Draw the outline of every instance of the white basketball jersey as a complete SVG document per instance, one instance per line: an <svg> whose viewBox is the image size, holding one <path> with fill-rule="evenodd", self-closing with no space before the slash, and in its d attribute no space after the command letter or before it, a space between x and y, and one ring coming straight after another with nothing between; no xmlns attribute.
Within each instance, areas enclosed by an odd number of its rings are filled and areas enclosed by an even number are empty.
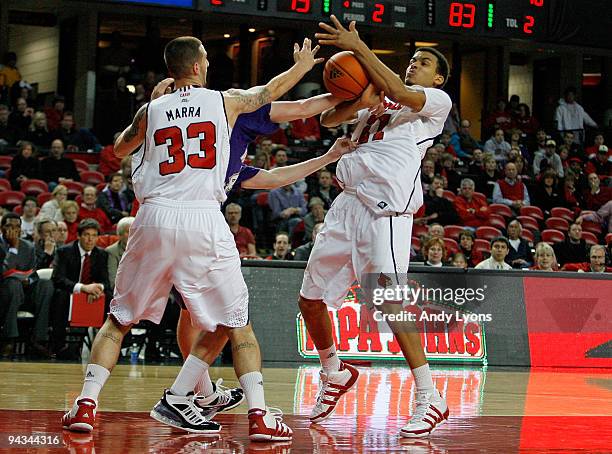
<svg viewBox="0 0 612 454"><path fill-rule="evenodd" d="M230 133L221 92L198 87L187 86L150 102L147 111L147 128L145 142L132 158L132 172L134 191L139 202L143 203L148 198L159 197L179 201L216 200L221 203L227 198L224 189L225 178L230 157L229 137Z"/></svg>
<svg viewBox="0 0 612 454"><path fill-rule="evenodd" d="M423 203L423 197L420 179L420 166L426 150L433 143L433 139L441 133L452 104L449 96L441 89L412 86L413 88L424 91L426 98L425 106L418 112L387 99L385 112L377 118L363 110L358 113L358 123L351 138L360 144L355 151L342 157L337 166L337 177L343 185L355 188L359 199L378 213L415 213Z"/></svg>

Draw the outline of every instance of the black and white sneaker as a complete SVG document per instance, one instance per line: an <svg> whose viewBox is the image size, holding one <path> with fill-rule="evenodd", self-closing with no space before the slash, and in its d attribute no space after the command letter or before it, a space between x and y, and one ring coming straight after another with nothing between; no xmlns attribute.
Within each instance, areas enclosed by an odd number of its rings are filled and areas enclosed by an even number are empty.
<svg viewBox="0 0 612 454"><path fill-rule="evenodd" d="M155 406L150 413L151 417L156 420L167 425L193 433L216 434L221 431L221 425L206 418L203 411L195 402L197 396L192 392L185 396L175 396L168 388L161 399Z"/></svg>
<svg viewBox="0 0 612 454"><path fill-rule="evenodd" d="M208 419L212 419L216 413L230 410L241 404L244 399L244 391L240 388L228 388L222 385L223 379L219 378L213 385L214 392L210 395L206 397L199 395L196 396L196 403L203 411L204 416Z"/></svg>

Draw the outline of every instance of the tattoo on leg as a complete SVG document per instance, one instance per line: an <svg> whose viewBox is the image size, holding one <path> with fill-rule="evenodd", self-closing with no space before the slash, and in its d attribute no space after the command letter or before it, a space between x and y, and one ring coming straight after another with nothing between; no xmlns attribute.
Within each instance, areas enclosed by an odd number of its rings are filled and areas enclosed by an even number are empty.
<svg viewBox="0 0 612 454"><path fill-rule="evenodd" d="M257 346L254 343L246 341L247 342L243 342L237 345L232 347L232 351L235 352L237 352L243 349L250 348L254 348Z"/></svg>
<svg viewBox="0 0 612 454"><path fill-rule="evenodd" d="M102 332L100 333L101 337L106 338L110 340L116 344L121 345L122 339L119 338L110 333Z"/></svg>

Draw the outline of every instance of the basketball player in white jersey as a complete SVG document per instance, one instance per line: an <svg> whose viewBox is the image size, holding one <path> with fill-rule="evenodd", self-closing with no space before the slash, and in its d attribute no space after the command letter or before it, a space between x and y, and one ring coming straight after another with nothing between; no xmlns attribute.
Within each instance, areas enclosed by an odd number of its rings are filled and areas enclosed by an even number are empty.
<svg viewBox="0 0 612 454"><path fill-rule="evenodd" d="M315 58L318 46L311 50L310 40L305 39L302 49L296 44L294 50L295 65L265 85L245 90L212 91L204 88L208 64L206 52L201 42L194 37L180 37L167 44L164 55L169 74L175 81L175 92L152 101L138 111L131 126L122 133L115 143L115 155L122 157L134 152L133 180L135 192L141 206L131 229L128 245L119 266L110 314L95 339L83 389L72 409L62 417L63 428L89 432L93 429L98 395L117 361L123 337L134 324L144 319L159 323L164 311L170 289L174 285L181 294L195 324L202 330L175 381L152 411L151 416L163 423L194 433L218 433L221 425L206 419L193 391L198 379L214 360L228 336L233 346L235 370L249 403L249 434L251 441L290 440L293 432L265 403L259 346L248 322L248 292L241 273L239 256L231 233L219 208L226 197L224 188L227 169L232 157L229 142L230 131L240 113L251 112L281 96L294 86L320 59Z"/></svg>
<svg viewBox="0 0 612 454"><path fill-rule="evenodd" d="M370 76L371 83L384 92L388 99L384 113L377 117L356 106L342 104L323 113L320 122L328 127L349 121L358 121L352 139L360 144L355 151L342 157L337 166L337 177L344 186L344 192L337 197L327 215L312 252L305 272L299 300L300 310L321 359L320 390L310 418L312 422L320 422L332 414L340 397L354 385L359 375L357 369L339 360L335 348L326 305L336 308L341 307L348 289L355 279L361 283L369 274L379 278L378 283L400 285L400 277L408 272L413 215L423 203L423 197L419 175L421 159L435 137L440 134L451 107L451 99L441 89L448 77L448 64L442 53L430 48L419 48L411 59L403 81L377 58L359 37L353 21L346 30L335 17L330 16L334 26L319 24L325 32L316 34L319 43L353 51ZM416 409L407 425L400 430L403 437L425 437L448 417L448 406L434 386L418 332L400 323L390 324L415 378L416 390ZM383 311L395 311L401 300L380 305Z"/></svg>

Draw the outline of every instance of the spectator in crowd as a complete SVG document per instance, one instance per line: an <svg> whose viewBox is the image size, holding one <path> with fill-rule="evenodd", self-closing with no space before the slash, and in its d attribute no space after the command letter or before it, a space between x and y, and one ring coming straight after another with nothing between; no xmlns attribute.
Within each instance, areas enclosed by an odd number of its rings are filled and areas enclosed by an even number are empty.
<svg viewBox="0 0 612 454"><path fill-rule="evenodd" d="M549 138L550 140L550 138L545 130L540 128L536 133L536 140L535 149L533 155L535 156L536 153L540 151L543 152L546 150L546 143Z"/></svg>
<svg viewBox="0 0 612 454"><path fill-rule="evenodd" d="M470 174L477 175L484 173L484 158L485 156L481 148L475 148L472 150L471 159L468 165L468 171Z"/></svg>
<svg viewBox="0 0 612 454"><path fill-rule="evenodd" d="M295 188L293 184L290 184L270 191L269 199L269 203L272 213L272 218L276 225L277 231L288 231L291 236L293 230L306 214L306 202L303 195Z"/></svg>
<svg viewBox="0 0 612 454"><path fill-rule="evenodd" d="M509 241L504 237L500 236L491 240L491 257L482 261L475 267L476 269L495 270L512 270L511 266L504 261L509 252Z"/></svg>
<svg viewBox="0 0 612 454"><path fill-rule="evenodd" d="M44 112L37 111L33 114L32 121L25 137L29 141L38 147L45 149L49 149L52 141L52 134L48 130L46 117Z"/></svg>
<svg viewBox="0 0 612 454"><path fill-rule="evenodd" d="M443 239L437 237L433 237L425 244L424 249L425 266L439 267L443 266L446 259L446 248Z"/></svg>
<svg viewBox="0 0 612 454"><path fill-rule="evenodd" d="M248 256L252 257L257 256L255 237L250 229L240 225L240 222L242 214L242 207L235 203L229 203L225 209L225 218L234 237L235 243L241 257Z"/></svg>
<svg viewBox="0 0 612 454"><path fill-rule="evenodd" d="M59 129L62 121L65 105L65 98L60 95L55 95L52 102L52 107L45 108L44 112L46 116L48 130L53 132Z"/></svg>
<svg viewBox="0 0 612 454"><path fill-rule="evenodd" d="M460 251L464 256L467 262L469 267L473 267L479 263L483 260L482 254L473 248L475 239L474 234L471 230L466 229L462 231L459 236L459 245Z"/></svg>
<svg viewBox="0 0 612 454"><path fill-rule="evenodd" d="M450 189L454 194L459 187L461 179L460 173L454 168L455 164L455 159L450 153L446 153L442 156L441 161L442 167L441 176L447 179L447 183L446 187Z"/></svg>
<svg viewBox="0 0 612 454"><path fill-rule="evenodd" d="M114 151L114 144L109 144L102 149L100 153L100 160L99 165L97 170L107 177L113 173L119 172L121 163L121 158L115 156ZM114 134L113 143L115 142L121 133L119 132Z"/></svg>
<svg viewBox="0 0 612 454"><path fill-rule="evenodd" d="M549 169L544 172L534 195L534 204L539 207L548 215L550 215L551 208L563 206L564 203L562 195L559 190L558 185L557 174L551 169Z"/></svg>
<svg viewBox="0 0 612 454"><path fill-rule="evenodd" d="M576 188L575 182L575 178L573 173L568 172L564 180L563 185L563 190L562 194L563 202L563 206L577 213L581 212L581 206L584 205L583 196L581 192Z"/></svg>
<svg viewBox="0 0 612 454"><path fill-rule="evenodd" d="M586 191L584 195L584 202L587 210L597 211L602 206L610 200L612 200L612 188L608 187L602 187L599 177L596 173L590 173L588 176L589 190Z"/></svg>
<svg viewBox="0 0 612 454"><path fill-rule="evenodd" d="M61 206L67 199L68 194L68 190L65 186L60 184L55 187L52 192L52 198L43 204L39 214L41 217L45 217L55 221L63 221L63 216L61 212Z"/></svg>
<svg viewBox="0 0 612 454"><path fill-rule="evenodd" d="M512 117L507 110L507 102L503 99L499 99L496 106L496 110L489 115L485 121L484 127L489 131L495 128L500 128L504 131L509 130L512 125Z"/></svg>
<svg viewBox="0 0 612 454"><path fill-rule="evenodd" d="M568 171L572 173L574 178L577 189L581 192L585 191L588 187L588 179L586 175L583 170L583 164L580 158L574 157L568 160Z"/></svg>
<svg viewBox="0 0 612 454"><path fill-rule="evenodd" d="M538 151L534 157L533 166L533 171L536 176L547 169L551 169L556 173L558 177L563 178L564 174L564 171L560 157L556 152L556 142L550 138L546 143L546 151L544 152Z"/></svg>
<svg viewBox="0 0 612 454"><path fill-rule="evenodd" d="M429 226L428 230L428 234L430 238L438 238L443 239L444 237L444 228L441 224L437 223L434 223Z"/></svg>
<svg viewBox="0 0 612 454"><path fill-rule="evenodd" d="M477 186L477 190L485 195L489 200L492 199L494 189L501 176L497 166L497 163L491 155L485 153L484 162L484 172L479 175Z"/></svg>
<svg viewBox="0 0 612 454"><path fill-rule="evenodd" d="M9 114L9 123L17 132L17 137L20 139L25 138L28 130L32 121L33 111L32 107L28 107L26 99L20 97L16 100L15 109Z"/></svg>
<svg viewBox="0 0 612 454"><path fill-rule="evenodd" d="M460 219L461 225L477 228L485 224L489 214L487 201L480 198L474 198L475 183L472 179L466 178L461 181L460 194L454 199L454 208Z"/></svg>
<svg viewBox="0 0 612 454"><path fill-rule="evenodd" d="M123 175L119 173L115 173L111 175L108 185L99 194L97 200L97 204L106 214L112 224L116 224L121 218L129 215L130 211L130 207L128 197L123 189L124 181Z"/></svg>
<svg viewBox="0 0 612 454"><path fill-rule="evenodd" d="M496 128L495 133L491 138L485 142L485 147L484 149L485 153L490 153L494 157L496 161L500 163L505 162L508 158L508 154L510 151L511 147L504 137L504 130L500 128Z"/></svg>
<svg viewBox="0 0 612 454"><path fill-rule="evenodd" d="M55 236L56 247L60 247L66 244L67 242L68 228L65 222L63 220L61 221L56 221L57 227L56 233Z"/></svg>
<svg viewBox="0 0 612 454"><path fill-rule="evenodd" d="M34 197L28 196L23 200L22 205L21 228L21 238L29 241L33 241L34 227L34 221L37 214L37 209L38 207L36 199Z"/></svg>
<svg viewBox="0 0 612 454"><path fill-rule="evenodd" d="M422 163L421 172L421 179L423 187L423 192L428 192L429 186L432 182L435 175L435 162L429 159L425 159Z"/></svg>
<svg viewBox="0 0 612 454"><path fill-rule="evenodd" d="M68 111L65 111L62 118L59 129L54 132L55 138L60 139L66 146L70 150L79 150L83 151L90 150L98 152L102 148L97 139L90 130L81 128L82 129L76 129L73 113Z"/></svg>
<svg viewBox="0 0 612 454"><path fill-rule="evenodd" d="M592 272L595 273L608 273L612 272L612 267L607 267L605 264L605 247L602 245L591 245L589 253L589 263L567 263L562 267L562 271Z"/></svg>
<svg viewBox="0 0 612 454"><path fill-rule="evenodd" d="M452 140L451 133L447 130L443 130L440 136L438 143L444 146L442 153L445 154L450 154L452 158L457 158L457 154L455 149L451 142Z"/></svg>
<svg viewBox="0 0 612 454"><path fill-rule="evenodd" d="M44 169L42 176L44 180L50 183L62 183L66 181L80 181L80 176L73 160L63 156L65 151L63 142L59 139L54 139L51 144L50 156L42 160L41 165L41 169Z"/></svg>
<svg viewBox="0 0 612 454"><path fill-rule="evenodd" d="M586 173L589 174L593 173L597 174L602 182L603 182L612 176L612 162L608 156L608 147L605 145L601 145L598 150L595 157L589 159L586 165Z"/></svg>
<svg viewBox="0 0 612 454"><path fill-rule="evenodd" d="M538 121L532 116L528 104L521 103L518 107L519 112L518 116L514 118L514 127L520 129L524 134L531 135L535 135L539 126Z"/></svg>
<svg viewBox="0 0 612 454"><path fill-rule="evenodd" d="M525 160L530 161L531 158L528 150L526 146L522 143L521 138L521 133L519 130L515 129L510 132L510 139L509 143L512 149L518 149L520 152L520 154Z"/></svg>
<svg viewBox="0 0 612 454"><path fill-rule="evenodd" d="M21 183L29 179L39 179L41 176L41 166L32 143L25 141L19 141L19 149L16 155L11 162L11 168L10 179L13 189L20 190Z"/></svg>
<svg viewBox="0 0 612 454"><path fill-rule="evenodd" d="M425 212L426 216L423 218L426 222L430 222L434 220L439 223L444 225L455 224L458 220L457 212L455 210L452 203L444 197L443 180L441 176L435 176L429 190L424 196Z"/></svg>
<svg viewBox="0 0 612 454"><path fill-rule="evenodd" d="M266 164L268 170L274 164L273 160L274 158L272 155L274 144L272 140L268 138L263 138L259 143L257 147L256 153L262 153L266 158L267 163Z"/></svg>
<svg viewBox="0 0 612 454"><path fill-rule="evenodd" d="M310 197L308 205L310 211L304 218L305 233L304 234L305 238L309 238L312 237L312 232L315 225L319 223L323 223L325 216L327 212L325 209L323 200L316 196L314 197Z"/></svg>
<svg viewBox="0 0 612 454"><path fill-rule="evenodd" d="M17 54L14 52L7 52L4 56L4 64L0 70L0 89L11 89L15 83L23 79L17 67Z"/></svg>
<svg viewBox="0 0 612 454"><path fill-rule="evenodd" d="M567 131L575 133L574 141L580 144L584 143L584 126L586 125L597 128L597 124L589 115L580 104L576 102L576 90L572 87L568 87L565 91L564 98L560 99L555 113L554 120L556 124L558 133L561 134Z"/></svg>
<svg viewBox="0 0 612 454"><path fill-rule="evenodd" d="M295 251L295 255L294 259L302 261L308 261L316 240L317 236L321 230L324 224L322 223L318 223L313 226L311 237L311 241L303 245L298 247Z"/></svg>
<svg viewBox="0 0 612 454"><path fill-rule="evenodd" d="M317 116L304 119L293 120L289 124L289 130L291 138L295 140L303 140L307 142L320 141L321 137L320 127L318 118Z"/></svg>
<svg viewBox="0 0 612 454"><path fill-rule="evenodd" d="M526 186L517 177L517 171L515 163L506 163L505 168L505 178L498 180L493 189L493 202L507 205L518 211L521 207L530 205L530 198Z"/></svg>
<svg viewBox="0 0 612 454"><path fill-rule="evenodd" d="M559 155L564 173L569 167L569 152L568 148L564 145L561 145L558 150L558 155Z"/></svg>
<svg viewBox="0 0 612 454"><path fill-rule="evenodd" d="M69 348L65 343L65 329L67 325L70 294L75 293L85 293L94 298L104 295L108 304L112 296L108 275L108 255L106 251L95 246L100 230L99 224L95 220L85 219L79 223L77 232L78 240L70 244L58 248L52 278L56 290L54 296L52 316L53 336L53 348L59 358L64 359Z"/></svg>
<svg viewBox="0 0 612 454"><path fill-rule="evenodd" d="M134 217L123 217L117 224L116 233L119 237L118 241L109 246L105 250L108 255L108 276L111 291L114 290L115 284L115 280L119 263L123 254L125 251L129 235L129 231L132 224L135 219Z"/></svg>
<svg viewBox="0 0 612 454"><path fill-rule="evenodd" d="M289 239L289 234L285 232L278 232L275 236L275 240L273 246L273 255L266 257L266 260L293 260L293 256L291 252L291 245Z"/></svg>
<svg viewBox="0 0 612 454"><path fill-rule="evenodd" d="M517 169L517 176L522 182L527 182L532 179L528 172L529 171L528 166L525 165L525 159L520 155L516 155L518 156L508 161L514 163Z"/></svg>
<svg viewBox="0 0 612 454"><path fill-rule="evenodd" d="M82 200L78 213L78 220L87 219L87 218L94 219L100 224L101 232L110 232L112 229L112 224L103 209L97 206L97 190L94 186L88 185L83 189Z"/></svg>
<svg viewBox="0 0 612 454"><path fill-rule="evenodd" d="M555 249L557 259L560 265L564 265L568 263L574 263L583 262L587 259L588 251L588 247L585 240L582 237L582 227L579 222L576 222L571 224L567 235L564 241L554 244L553 248Z"/></svg>
<svg viewBox="0 0 612 454"><path fill-rule="evenodd" d="M466 258L464 254L460 252L458 252L453 255L452 262L452 266L464 269L468 269L468 264Z"/></svg>
<svg viewBox="0 0 612 454"><path fill-rule="evenodd" d="M508 254L505 259L506 263L510 264L512 268L526 268L532 265L533 261L533 258L530 244L525 240L521 238L522 231L522 227L518 220L512 220L507 227L509 247Z"/></svg>
<svg viewBox="0 0 612 454"><path fill-rule="evenodd" d="M9 116L10 112L7 106L3 104L0 104L0 152L2 152L2 149L9 146L14 146L19 138L18 132L9 122Z"/></svg>
<svg viewBox="0 0 612 454"><path fill-rule="evenodd" d="M68 228L68 232L66 242L71 242L77 239L77 232L79 224L78 220L79 216L79 206L75 201L71 200L67 200L62 203L61 207L61 211L63 218L63 220Z"/></svg>
<svg viewBox="0 0 612 454"><path fill-rule="evenodd" d="M572 131L568 131L562 134L563 141L563 145L567 147L570 155L577 157L583 157L582 148L580 144L575 141L575 135Z"/></svg>
<svg viewBox="0 0 612 454"><path fill-rule="evenodd" d="M597 133L599 134L596 134L593 141L593 145L586 148L585 150L585 154L588 160L594 158L602 145L605 145L605 139L603 134L601 133Z"/></svg>
<svg viewBox="0 0 612 454"><path fill-rule="evenodd" d="M280 146L278 146L274 151L273 155L275 164L274 164L273 168L280 167L284 167L288 165L288 160L287 151L284 147Z"/></svg>
<svg viewBox="0 0 612 454"><path fill-rule="evenodd" d="M335 199L341 191L332 184L333 182L332 175L330 171L324 169L319 172L318 185L316 189L309 195L312 197L318 197L324 202L324 206L327 211Z"/></svg>
<svg viewBox="0 0 612 454"><path fill-rule="evenodd" d="M460 117L459 110L457 104L453 101L450 111L444 124L443 129L454 135L459 131L461 122Z"/></svg>
<svg viewBox="0 0 612 454"><path fill-rule="evenodd" d="M52 267L56 250L56 243L55 238L57 234L57 226L56 222L48 218L39 216L35 222L35 226L37 234L35 244L36 263L37 269L50 268Z"/></svg>
<svg viewBox="0 0 612 454"><path fill-rule="evenodd" d="M602 225L603 231L607 231L608 233L612 233L612 199L600 207L596 212L585 214L580 216L575 220L576 224L580 224L584 221L587 221L599 223Z"/></svg>
<svg viewBox="0 0 612 454"><path fill-rule="evenodd" d="M535 265L528 269L534 270L553 272L558 270L558 265L553 247L546 243L542 242L537 244L535 252Z"/></svg>
<svg viewBox="0 0 612 454"><path fill-rule="evenodd" d="M519 116L520 96L515 94L513 94L510 98L507 106L506 109L513 119L513 121Z"/></svg>
<svg viewBox="0 0 612 454"><path fill-rule="evenodd" d="M471 122L464 118L461 122L459 132L453 133L452 142L458 157L471 157L475 149L479 149L482 147L477 140L470 134Z"/></svg>
<svg viewBox="0 0 612 454"><path fill-rule="evenodd" d="M254 157L252 163L253 167L259 168L263 169L268 170L269 168L267 157L265 153L261 152L257 152Z"/></svg>
<svg viewBox="0 0 612 454"><path fill-rule="evenodd" d="M36 264L36 255L33 245L28 241L21 239L21 218L15 213L10 212L3 215L0 222L1 237L0 242L0 302L0 323L4 337L14 341L19 335L17 320L17 310L28 310L35 315L34 326L30 345L34 351L45 357L49 357L49 353L44 344L48 342L49 309L53 293L53 285L49 280L39 280L35 270Z"/></svg>

